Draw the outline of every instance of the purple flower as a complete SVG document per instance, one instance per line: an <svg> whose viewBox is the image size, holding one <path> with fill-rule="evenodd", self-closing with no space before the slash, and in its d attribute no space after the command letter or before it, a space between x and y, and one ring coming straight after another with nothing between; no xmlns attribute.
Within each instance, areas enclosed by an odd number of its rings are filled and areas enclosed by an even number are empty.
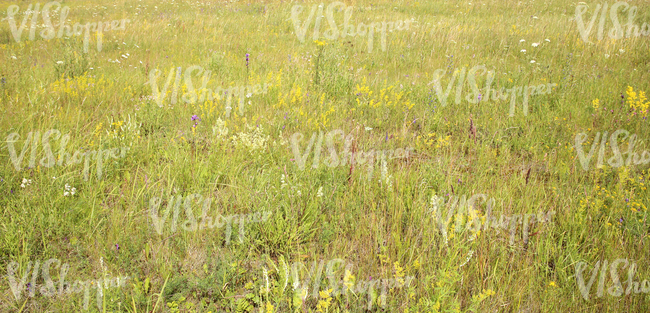
<svg viewBox="0 0 650 313"><path fill-rule="evenodd" d="M480 102L482 100L482 96L483 95L479 94L478 99Z"/></svg>
<svg viewBox="0 0 650 313"><path fill-rule="evenodd" d="M120 249L119 244L116 243L116 246L115 244L117 251L119 251L119 247Z"/></svg>
<svg viewBox="0 0 650 313"><path fill-rule="evenodd" d="M196 115L192 115L191 119L192 121L199 120L200 122L200 118Z"/></svg>
<svg viewBox="0 0 650 313"><path fill-rule="evenodd" d="M249 61L249 55L250 54L246 53L246 66L248 69Z"/></svg>

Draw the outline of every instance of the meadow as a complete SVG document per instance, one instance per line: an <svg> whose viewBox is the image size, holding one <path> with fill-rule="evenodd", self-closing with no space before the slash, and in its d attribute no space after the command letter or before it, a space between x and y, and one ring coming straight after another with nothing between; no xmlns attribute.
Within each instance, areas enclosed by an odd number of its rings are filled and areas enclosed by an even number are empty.
<svg viewBox="0 0 650 313"><path fill-rule="evenodd" d="M650 310L649 223L647 219L650 135L647 119L650 87L650 7L646 1L632 0L626 2L394 0L327 2L299 1L131 0L62 1L48 6L49 16L40 15L48 2L0 1L0 312L559 312L645 312Z"/></svg>

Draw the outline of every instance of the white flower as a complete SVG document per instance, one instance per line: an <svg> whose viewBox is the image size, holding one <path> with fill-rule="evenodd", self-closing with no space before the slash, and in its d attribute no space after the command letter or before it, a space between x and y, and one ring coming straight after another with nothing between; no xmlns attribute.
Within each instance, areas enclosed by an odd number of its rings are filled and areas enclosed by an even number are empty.
<svg viewBox="0 0 650 313"><path fill-rule="evenodd" d="M27 179L23 178L22 182L21 187L24 188L27 186L29 186L32 182L32 180L31 179Z"/></svg>
<svg viewBox="0 0 650 313"><path fill-rule="evenodd" d="M519 52L521 52L525 53L526 51L527 50L523 49Z"/></svg>
<svg viewBox="0 0 650 313"><path fill-rule="evenodd" d="M472 250L469 251L471 252L467 255L469 255L465 262L461 265L460 264L459 268L463 266L470 260L473 255L474 251Z"/></svg>
<svg viewBox="0 0 650 313"><path fill-rule="evenodd" d="M369 127L365 127L365 130L368 131L372 130L374 128Z"/></svg>
<svg viewBox="0 0 650 313"><path fill-rule="evenodd" d="M252 93L247 93L246 98L250 98L252 95Z"/></svg>
<svg viewBox="0 0 650 313"><path fill-rule="evenodd" d="M320 187L319 188L317 192L317 197L319 197L319 198L323 196L322 189L323 191L323 187L322 186Z"/></svg>
<svg viewBox="0 0 650 313"><path fill-rule="evenodd" d="M69 196L69 195L73 196L76 192L76 188L75 187L71 187L69 184L65 184L65 187L64 196Z"/></svg>
<svg viewBox="0 0 650 313"><path fill-rule="evenodd" d="M58 61L55 63L60 64L64 64L64 62L62 61Z"/></svg>
<svg viewBox="0 0 650 313"><path fill-rule="evenodd" d="M545 41L550 42L550 40L549 39L545 39Z"/></svg>
<svg viewBox="0 0 650 313"><path fill-rule="evenodd" d="M121 55L122 57L126 59L127 58L129 58L127 56L123 55Z"/></svg>
<svg viewBox="0 0 650 313"><path fill-rule="evenodd" d="M609 54L605 54L605 58L609 58L611 56Z"/></svg>
<svg viewBox="0 0 650 313"><path fill-rule="evenodd" d="M281 174L281 189L282 189L287 186L286 182L285 181L285 175L283 174Z"/></svg>
<svg viewBox="0 0 650 313"><path fill-rule="evenodd" d="M623 49L619 49L619 51L620 53L624 53L625 51Z"/></svg>
<svg viewBox="0 0 650 313"><path fill-rule="evenodd" d="M11 58L15 60L16 59L17 59L15 55L14 57L12 54Z"/></svg>
<svg viewBox="0 0 650 313"><path fill-rule="evenodd" d="M229 131L227 127L225 125L226 123L219 118L218 119L216 122L216 125L212 127L213 131L213 135L217 135L218 138L224 137L228 135Z"/></svg>
<svg viewBox="0 0 650 313"><path fill-rule="evenodd" d="M521 39L520 42L525 42L525 40L523 39Z"/></svg>
<svg viewBox="0 0 650 313"><path fill-rule="evenodd" d="M531 60L530 63L535 63L536 61L535 60Z"/></svg>
<svg viewBox="0 0 650 313"><path fill-rule="evenodd" d="M532 47L537 47L539 44L540 43L532 43Z"/></svg>
<svg viewBox="0 0 650 313"><path fill-rule="evenodd" d="M533 16L533 19L538 19L538 17L537 16Z"/></svg>
<svg viewBox="0 0 650 313"><path fill-rule="evenodd" d="M249 133L245 132L240 132L232 137L233 143L245 146L251 150L251 151L263 148L269 138L268 134L265 137L263 133L263 128L261 125L258 127L253 127L246 125L247 129L252 132Z"/></svg>

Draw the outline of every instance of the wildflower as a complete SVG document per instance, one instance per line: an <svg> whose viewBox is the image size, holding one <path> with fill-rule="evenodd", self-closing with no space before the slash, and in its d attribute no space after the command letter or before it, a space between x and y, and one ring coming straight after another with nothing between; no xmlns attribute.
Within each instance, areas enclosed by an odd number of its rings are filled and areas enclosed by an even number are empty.
<svg viewBox="0 0 650 313"><path fill-rule="evenodd" d="M523 49L519 52L521 52L525 53L526 51L527 50Z"/></svg>
<svg viewBox="0 0 650 313"><path fill-rule="evenodd" d="M64 64L64 62L62 61L58 61L55 63L60 64Z"/></svg>
<svg viewBox="0 0 650 313"><path fill-rule="evenodd" d="M549 39L545 39L545 41L550 42L550 40Z"/></svg>
<svg viewBox="0 0 650 313"><path fill-rule="evenodd" d="M249 55L250 54L246 53L246 66L248 69L249 61Z"/></svg>
<svg viewBox="0 0 650 313"><path fill-rule="evenodd" d="M557 287L556 283L554 281L550 281L552 282L549 282L548 286L555 287Z"/></svg>
<svg viewBox="0 0 650 313"><path fill-rule="evenodd" d="M20 186L23 188L25 188L25 187L30 185L32 182L32 180L31 179L27 179L23 178L22 183Z"/></svg>
<svg viewBox="0 0 650 313"><path fill-rule="evenodd" d="M199 121L201 120L197 115L193 115L191 118L192 121L198 120ZM192 127L196 127L198 124L198 122L195 122L194 126Z"/></svg>
<svg viewBox="0 0 650 313"><path fill-rule="evenodd" d="M599 99L595 99L592 101L592 105L594 109L598 109L599 105Z"/></svg>
<svg viewBox="0 0 650 313"><path fill-rule="evenodd" d="M372 130L374 128L369 127L365 127L365 130L368 131Z"/></svg>
<svg viewBox="0 0 650 313"><path fill-rule="evenodd" d="M64 196L72 196L76 193L76 189L75 187L71 187L69 184L65 184L65 187Z"/></svg>
<svg viewBox="0 0 650 313"><path fill-rule="evenodd" d="M459 268L463 266L468 263L471 258L473 255L474 251L472 250L470 250L469 254L467 255L469 255L466 260L463 264L459 266Z"/></svg>
<svg viewBox="0 0 650 313"><path fill-rule="evenodd" d="M317 197L319 197L319 198L323 196L322 189L323 191L323 187L322 186L320 187L319 188L317 192Z"/></svg>
<svg viewBox="0 0 650 313"><path fill-rule="evenodd" d="M536 61L535 60L531 60L530 63L533 64L531 63L536 63Z"/></svg>
<svg viewBox="0 0 650 313"><path fill-rule="evenodd" d="M218 118L215 125L212 127L213 131L213 135L217 135L218 138L221 138L227 136L229 132L229 130L226 126L226 122L221 120L222 119Z"/></svg>
<svg viewBox="0 0 650 313"><path fill-rule="evenodd" d="M525 40L523 39L521 39L520 42L525 42Z"/></svg>
<svg viewBox="0 0 650 313"><path fill-rule="evenodd" d="M532 43L532 47L537 47L539 44L540 43Z"/></svg>

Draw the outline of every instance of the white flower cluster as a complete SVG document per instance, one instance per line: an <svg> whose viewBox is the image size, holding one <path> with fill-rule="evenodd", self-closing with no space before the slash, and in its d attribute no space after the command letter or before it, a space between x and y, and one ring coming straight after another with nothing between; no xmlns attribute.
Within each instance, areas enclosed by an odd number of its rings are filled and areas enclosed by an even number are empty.
<svg viewBox="0 0 650 313"><path fill-rule="evenodd" d="M218 139L219 138L223 138L228 135L229 131L229 130L226 126L224 121L219 118L218 119L215 124L212 128L213 132L213 135L216 135Z"/></svg>
<svg viewBox="0 0 650 313"><path fill-rule="evenodd" d="M65 187L64 196L74 196L76 192L76 188L75 187L71 187L69 184L65 184Z"/></svg>
<svg viewBox="0 0 650 313"><path fill-rule="evenodd" d="M250 133L240 132L234 136L232 138L234 144L246 146L248 148L252 151L263 148L268 140L270 136L264 136L262 126L254 128L248 125L245 125L249 131L252 130Z"/></svg>
<svg viewBox="0 0 650 313"><path fill-rule="evenodd" d="M302 188L302 186L300 183L298 186L287 184L285 181L285 175L283 174L281 174L281 180L280 178L281 184L280 189L283 189L290 186L290 188L287 188L288 193L290 197L293 197L294 195L294 190L297 195L297 196L301 196L301 192L300 188ZM322 193L322 190L318 190L321 191Z"/></svg>
<svg viewBox="0 0 650 313"><path fill-rule="evenodd" d="M23 178L22 183L20 186L23 188L25 188L25 187L30 185L32 182L32 180L31 179L27 179Z"/></svg>

